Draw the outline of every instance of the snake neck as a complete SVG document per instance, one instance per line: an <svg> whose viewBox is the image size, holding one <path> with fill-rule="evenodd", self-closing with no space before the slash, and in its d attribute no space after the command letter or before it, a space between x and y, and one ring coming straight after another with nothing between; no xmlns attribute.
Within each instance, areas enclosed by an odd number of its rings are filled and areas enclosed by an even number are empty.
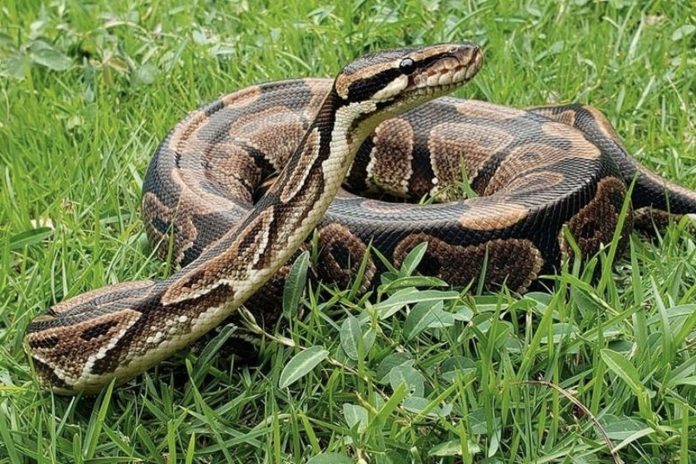
<svg viewBox="0 0 696 464"><path fill-rule="evenodd" d="M325 213L348 171L360 145L372 130L389 115L372 102L346 103L331 89L302 140L279 175L277 181L257 203L235 230L231 231L201 254L199 258L163 284L166 289L162 297L163 304L168 305L202 297L221 285L228 285L234 293L232 305L240 304L276 272L302 242ZM214 266L217 260L221 266Z"/></svg>

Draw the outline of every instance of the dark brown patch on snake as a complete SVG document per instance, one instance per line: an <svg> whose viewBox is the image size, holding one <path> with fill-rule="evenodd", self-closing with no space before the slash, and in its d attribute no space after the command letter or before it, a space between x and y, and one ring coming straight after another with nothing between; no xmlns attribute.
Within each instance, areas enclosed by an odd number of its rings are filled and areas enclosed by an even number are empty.
<svg viewBox="0 0 696 464"><path fill-rule="evenodd" d="M428 242L427 249L418 269L422 274L436 276L455 286L464 286L477 282L480 277L484 278L487 288L495 289L505 285L515 291L524 292L537 277L544 263L541 253L530 240L522 239L495 239L481 244L464 246L451 244L425 233L419 233L408 236L397 245L394 251L394 262L399 266L411 249L420 243ZM485 273L481 275L485 264Z"/></svg>
<svg viewBox="0 0 696 464"><path fill-rule="evenodd" d="M361 285L361 291L367 291L376 273L376 267L371 257L367 252L367 247L364 242L351 232L347 227L337 224L331 224L319 230L319 262L317 271L324 281L333 282L340 287L347 287L357 274L363 259L367 259L367 264Z"/></svg>
<svg viewBox="0 0 696 464"><path fill-rule="evenodd" d="M654 235L655 231L663 231L667 228L669 224L679 219L681 215L675 214L649 207L643 207L635 210L633 216L633 222L635 230L647 235ZM693 231L694 227L691 228Z"/></svg>
<svg viewBox="0 0 696 464"><path fill-rule="evenodd" d="M29 346L34 349L51 349L55 347L61 340L59 336L55 335L49 335L51 336L46 336L39 338L32 339L28 340Z"/></svg>
<svg viewBox="0 0 696 464"><path fill-rule="evenodd" d="M381 72L393 69L393 66L388 63L380 63L375 65L363 68L352 70L348 68L344 69L343 75L338 76L334 84L337 94L344 99L348 99L351 86L357 83L361 83L367 77L371 77Z"/></svg>
<svg viewBox="0 0 696 464"><path fill-rule="evenodd" d="M86 341L101 337L107 334L111 329L117 325L116 321L110 320L112 321L107 321L100 324L95 324L91 326L86 329L80 334L80 338Z"/></svg>
<svg viewBox="0 0 696 464"><path fill-rule="evenodd" d="M411 163L413 156L414 133L410 124L405 119L394 118L379 125L375 131L373 137L374 147L370 155L370 162L367 167L368 181L380 187L384 192L403 197L409 189L409 179L412 173Z"/></svg>
<svg viewBox="0 0 696 464"><path fill-rule="evenodd" d="M614 177L605 177L598 182L596 193L592 200L567 222L567 226L574 239L585 257L589 257L597 253L602 245L610 243L619 221L619 217L626 193L626 187L622 181ZM561 251L565 256L573 253L562 232L559 236L559 242ZM624 240L632 228L632 216L629 211L624 223L621 235Z"/></svg>

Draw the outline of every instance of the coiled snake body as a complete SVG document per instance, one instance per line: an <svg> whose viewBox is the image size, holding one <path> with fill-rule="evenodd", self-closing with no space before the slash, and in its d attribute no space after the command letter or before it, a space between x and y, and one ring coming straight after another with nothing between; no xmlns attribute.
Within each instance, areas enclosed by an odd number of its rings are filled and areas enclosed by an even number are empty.
<svg viewBox="0 0 696 464"><path fill-rule="evenodd" d="M206 333L244 303L257 320L273 323L279 314L278 296L287 270L283 265L316 226L319 255L317 275L346 286L364 258L368 264L361 284L366 289L374 283L380 267L366 251L369 243L397 265L416 244L429 243L420 270L456 285L467 285L484 275L485 285L523 291L543 272L552 272L569 249L562 227L566 226L585 256L592 255L612 239L629 184L635 179L631 200L634 210L663 216L696 212L696 193L667 182L637 165L627 154L606 118L594 108L572 105L517 110L488 103L447 98L426 102L469 80L479 69L483 57L477 46L466 44L394 50L363 57L345 68L335 80L313 79L276 82L243 89L188 115L160 145L149 168L144 185L143 212L148 235L163 254L185 267L167 280L124 283L93 291L55 305L31 324L26 341L40 381L58 392L95 391L114 378L123 382ZM421 206L362 198L339 188L347 173L346 184L352 191L378 190L394 197L414 198L445 191L465 174L477 198ZM279 171L275 184L259 200L255 198L259 184ZM632 230L630 213L620 233L624 236Z"/></svg>

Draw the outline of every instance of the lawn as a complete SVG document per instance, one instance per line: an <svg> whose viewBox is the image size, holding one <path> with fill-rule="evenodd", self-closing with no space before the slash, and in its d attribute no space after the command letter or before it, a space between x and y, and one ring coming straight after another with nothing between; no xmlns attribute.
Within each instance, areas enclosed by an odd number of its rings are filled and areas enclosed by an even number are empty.
<svg viewBox="0 0 696 464"><path fill-rule="evenodd" d="M405 266L386 276L398 284L366 297L312 283L284 309L285 331L262 337L259 365L241 365L216 353L232 329L227 327L197 353L184 353L129 383L92 397L59 397L38 389L23 349L23 335L30 320L54 302L109 283L169 275L171 269L156 259L147 243L139 213L141 182L152 152L170 128L190 110L223 94L254 83L300 76L332 76L346 63L369 49L471 39L486 50L486 67L459 95L518 107L577 100L605 111L630 151L643 163L676 182L696 189L696 4L687 0L643 1L423 0L338 2L334 7L308 0L230 1L119 0L110 2L69 0L3 0L0 4L0 463L90 462L201 463L235 462L388 463L486 462L641 463L696 463L696 239L688 217L674 223L652 240L633 233L627 253L612 259L611 248L587 262L568 262L564 271L543 281L550 290L522 295L426 288ZM307 373L286 366L297 355L321 361ZM449 315L439 328L428 318L434 308Z"/></svg>

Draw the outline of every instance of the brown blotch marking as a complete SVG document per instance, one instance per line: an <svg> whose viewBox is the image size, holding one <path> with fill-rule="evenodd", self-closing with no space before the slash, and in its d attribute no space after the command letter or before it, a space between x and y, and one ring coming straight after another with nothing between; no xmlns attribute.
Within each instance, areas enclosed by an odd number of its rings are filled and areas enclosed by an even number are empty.
<svg viewBox="0 0 696 464"><path fill-rule="evenodd" d="M180 205L184 203L183 208L170 208L164 205L155 194L148 192L143 195L142 208L143 219L148 237L162 259L167 259L170 241L172 245L172 259L174 263L180 263L184 257L184 253L193 246L198 235L198 231L192 221L192 215L195 210L195 206L186 209L183 196L180 200ZM168 224L169 231L163 234L154 224L156 220Z"/></svg>
<svg viewBox="0 0 696 464"><path fill-rule="evenodd" d="M286 171L287 175L280 177L283 185L280 195L281 202L288 202L304 189L309 187L305 184L308 176L311 172L310 168L316 161L318 157L320 149L320 135L318 129L314 128L309 134L304 145L302 154L298 159L297 164L290 172Z"/></svg>
<svg viewBox="0 0 696 464"><path fill-rule="evenodd" d="M100 324L95 324L81 332L80 336L83 340L88 341L105 335L112 328L117 324L115 321L107 321Z"/></svg>
<svg viewBox="0 0 696 464"><path fill-rule="evenodd" d="M51 336L46 336L41 338L35 337L29 340L28 344L30 348L35 349L51 349L55 347L60 341L60 337L55 335Z"/></svg>
<svg viewBox="0 0 696 464"><path fill-rule="evenodd" d="M455 286L464 286L477 282L481 276L484 263L486 261L486 269L484 277L486 288L496 289L505 284L512 290L522 293L537 279L544 262L540 252L531 241L524 239L496 239L477 245L454 245L425 233L418 233L406 237L396 246L393 257L396 265L400 265L410 250L420 243L428 242L427 249L418 269L422 274L438 277Z"/></svg>
<svg viewBox="0 0 696 464"><path fill-rule="evenodd" d="M467 229L481 231L497 230L508 228L522 221L528 216L529 212L525 206L510 202L503 202L502 198L488 197L480 197L466 201L470 208L460 215L458 221L461 226Z"/></svg>
<svg viewBox="0 0 696 464"><path fill-rule="evenodd" d="M114 345L141 317L141 313L130 309L123 309L92 318L82 322L77 322L28 334L27 341L31 349L31 356L48 367L58 377L65 380L74 381L81 377L87 364L91 360L96 360L97 355L104 356L108 355L107 347ZM54 343L55 339L59 339L59 343ZM101 350L105 350L103 354L99 354Z"/></svg>
<svg viewBox="0 0 696 464"><path fill-rule="evenodd" d="M179 199L179 209L183 210L184 208L197 214L207 214L219 212L224 212L235 208L235 204L231 201L215 192L207 189L201 184L201 180L205 178L203 167L197 167L193 169L189 168L182 168L172 172L172 179L182 187Z"/></svg>
<svg viewBox="0 0 696 464"><path fill-rule="evenodd" d="M575 127L577 114L575 110L566 110L561 113L555 116L553 119L568 126Z"/></svg>
<svg viewBox="0 0 696 464"><path fill-rule="evenodd" d="M219 144L211 147L211 152L207 154L207 167L205 175L231 198L243 204L249 205L253 203L254 190L261 180L261 170L250 155L243 148L230 144Z"/></svg>
<svg viewBox="0 0 696 464"><path fill-rule="evenodd" d="M462 176L461 165L463 161L468 179L473 179L477 176L480 169L489 159L508 145L514 140L514 136L507 131L493 127L482 127L476 124L460 123L444 123L436 126L431 130L428 140L428 148L431 154L432 166L438 182L437 187L442 187L460 181Z"/></svg>
<svg viewBox="0 0 696 464"><path fill-rule="evenodd" d="M664 231L670 223L677 221L682 217L682 215L671 213L661 210L649 207L643 207L634 211L633 216L634 229L648 236L654 236L656 231ZM691 225L690 230L696 230L696 227L692 226Z"/></svg>
<svg viewBox="0 0 696 464"><path fill-rule="evenodd" d="M201 180L205 178L202 158L195 167L187 167L173 170L171 173L171 180L181 187L177 207L179 214L198 215L230 211L235 209L237 205L229 199L207 189L201 184ZM200 151L186 156L200 157ZM198 148L203 152L208 148Z"/></svg>
<svg viewBox="0 0 696 464"><path fill-rule="evenodd" d="M232 285L232 283L247 280L248 272L255 262L261 258L268 246L269 226L273 218L273 208L268 208L261 213L241 231L237 235L225 251L215 256L196 267L189 270L180 278L171 284L161 298L163 304L168 305L194 297L200 294L205 294L221 284ZM231 231L220 240L222 241L229 237L231 233L236 231Z"/></svg>
<svg viewBox="0 0 696 464"><path fill-rule="evenodd" d="M545 135L566 143L570 143L570 148L566 149L569 157L592 160L600 158L601 153L598 147L586 139L584 133L579 130L561 123L553 122L542 123L541 128Z"/></svg>
<svg viewBox="0 0 696 464"><path fill-rule="evenodd" d="M275 169L280 170L298 145L304 135L306 128L301 116L285 106L277 105L237 119L229 126L229 134L235 140L241 141L264 153Z"/></svg>
<svg viewBox="0 0 696 464"><path fill-rule="evenodd" d="M332 281L340 287L347 287L356 275L363 259L367 259L367 264L360 289L365 292L372 282L376 272L376 267L371 257L367 253L368 249L364 242L343 225L337 224L331 224L319 230L319 247L318 274L323 281Z"/></svg>
<svg viewBox="0 0 696 464"><path fill-rule="evenodd" d="M501 163L484 190L484 196L491 195L506 186L515 179L523 175L528 171L535 170L554 164L564 159L568 156L566 151L549 144L532 142L514 148L506 158Z"/></svg>
<svg viewBox="0 0 696 464"><path fill-rule="evenodd" d="M582 159L593 160L600 157L600 149L585 139L581 132L557 122L549 122L543 124L541 128L547 140L524 144L513 149L508 156L504 159L484 190L484 195L490 195L503 188L514 179L532 170L536 170L562 162L569 159ZM561 148L566 144L570 144L570 148Z"/></svg>
<svg viewBox="0 0 696 464"><path fill-rule="evenodd" d="M599 251L601 246L611 242L615 230L618 224L620 212L626 195L626 188L624 182L614 177L605 177L598 182L596 192L592 200L567 222L568 228L579 247L584 257L590 257ZM632 215L630 210L625 220L623 229L621 233L621 240L623 244L632 228ZM559 235L559 242L561 253L568 256L572 255L572 250L562 232Z"/></svg>
<svg viewBox="0 0 696 464"><path fill-rule="evenodd" d="M411 165L413 157L414 131L409 122L400 118L394 118L381 123L374 132L373 141L374 146L370 154L370 161L367 168L368 180L375 185L379 186L384 192L401 196L407 193L409 180L413 173Z"/></svg>

